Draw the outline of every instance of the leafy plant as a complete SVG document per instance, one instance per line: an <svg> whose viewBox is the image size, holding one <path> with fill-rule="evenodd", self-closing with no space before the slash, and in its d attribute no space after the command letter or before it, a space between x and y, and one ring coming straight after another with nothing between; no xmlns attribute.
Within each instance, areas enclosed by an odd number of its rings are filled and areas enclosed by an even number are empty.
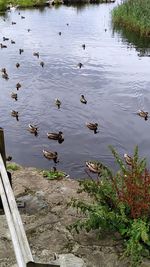
<svg viewBox="0 0 150 267"><path fill-rule="evenodd" d="M55 170L48 171L44 170L46 171L43 171L43 177L45 177L49 180L58 180L63 178L67 176L66 175L64 172Z"/></svg>
<svg viewBox="0 0 150 267"><path fill-rule="evenodd" d="M13 163L7 163L7 170L10 170L15 171L20 169L20 168L17 164Z"/></svg>
<svg viewBox="0 0 150 267"><path fill-rule="evenodd" d="M130 166L123 162L123 161L114 148L110 146L110 148L119 166L119 170L114 176L108 168L102 170L101 174L97 180L91 179L86 179L79 182L80 186L79 192L87 192L91 197L92 201L89 203L75 199L74 199L68 204L80 210L85 215L85 219L77 221L68 227L71 229L75 229L78 233L83 227L87 231L94 229L116 231L120 233L123 238L125 247L124 255L130 256L131 260L131 266L137 266L141 261L143 256L150 256L150 179L150 174L146 167L146 159L139 160L138 147L135 148L134 154L132 159L132 163Z"/></svg>

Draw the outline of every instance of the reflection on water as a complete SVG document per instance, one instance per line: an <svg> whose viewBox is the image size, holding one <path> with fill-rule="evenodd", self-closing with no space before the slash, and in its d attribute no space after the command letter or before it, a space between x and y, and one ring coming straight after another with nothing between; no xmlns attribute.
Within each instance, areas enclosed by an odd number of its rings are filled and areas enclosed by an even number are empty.
<svg viewBox="0 0 150 267"><path fill-rule="evenodd" d="M142 48L142 53L149 48L149 43L125 37L123 33L113 32L110 13L115 4L102 4L100 5L88 5L79 11L76 7L59 6L58 10L54 7L41 10L36 9L20 10L21 15L26 17L22 20L17 10L6 15L5 22L1 16L0 21L0 43L4 36L11 39L5 42L7 49L0 49L0 68L6 68L9 76L9 80L5 80L0 77L0 108L1 112L0 125L5 129L6 147L6 152L12 156L14 161L27 166L35 166L41 168L48 168L53 166L53 162L49 161L43 157L43 150L57 151L59 160L58 167L75 177L84 177L85 160L100 160L105 164L114 167L114 162L108 147L111 143L121 154L132 153L135 144L139 145L140 154L146 156L150 161L149 145L150 120L145 120L137 116L137 110L142 109L150 112L150 77L149 73L150 65L149 57L137 57L137 50ZM47 139L47 132L64 132L64 142L60 144L56 141ZM97 135L86 127L87 122L97 122L99 126ZM28 123L38 126L38 133L36 137L28 131ZM11 116L11 109L19 112L19 120ZM55 98L59 98L62 104L59 110L55 105ZM86 106L79 101L82 93L87 100ZM14 101L11 97L12 92L18 92L18 100ZM16 85L19 81L21 88L16 91ZM39 58L32 55L39 51ZM79 62L83 64L82 68L77 67ZM23 53L19 55L19 49L24 49ZM16 44L11 44L10 40L15 40ZM17 62L21 65L17 70L16 66ZM39 64L44 61L44 68ZM12 21L16 22L16 25L12 25ZM83 50L82 44L86 44Z"/></svg>

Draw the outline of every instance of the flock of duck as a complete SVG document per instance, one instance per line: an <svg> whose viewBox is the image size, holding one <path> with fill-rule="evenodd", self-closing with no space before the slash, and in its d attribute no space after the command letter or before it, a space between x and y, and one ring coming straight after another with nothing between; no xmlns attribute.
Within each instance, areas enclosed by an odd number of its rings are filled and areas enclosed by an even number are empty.
<svg viewBox="0 0 150 267"><path fill-rule="evenodd" d="M55 140L59 141L58 142L58 143L62 143L64 141L64 137L63 132L59 131L60 132L48 132L47 135L48 139ZM45 150L43 150L43 156L49 160L53 160L55 164L59 162L58 157L58 153L53 151ZM93 162L92 161L88 161L87 163L86 161L86 165L91 172L100 174L101 165ZM96 122L89 122L85 124L86 126L89 130L93 131L94 134L97 134L98 130L98 123ZM35 125L30 123L28 125L28 131L36 136L38 135L39 128ZM16 101L18 100L18 92L21 87L21 85L19 82L16 84L16 88L17 92L12 92L10 97ZM9 75L7 70L4 66L1 70L2 78L6 80L8 80L9 79ZM146 120L148 119L148 112L141 110L140 109L137 113L138 115ZM130 165L132 164L132 159L129 155L125 154L124 153L124 158L127 164ZM19 119L19 112L15 110L11 110L11 116L16 118L17 122ZM61 99L56 98L54 103L57 108L60 109L62 104L60 100ZM86 98L83 94L82 96L81 94L80 99L81 104L85 104L86 105L88 103ZM4 43L0 43L0 48L3 49L8 47ZM39 52L35 52L34 51L33 56L39 58L40 56ZM77 67L81 69L83 65L80 61L77 65ZM3 38L3 42L9 41L9 38L4 36ZM18 51L20 55L24 52L24 49L20 48L19 51ZM40 65L43 69L45 64L41 60ZM25 19L25 17L21 15L19 11L17 15L20 15L21 19ZM16 64L16 68L20 68L20 64L18 61ZM85 51L87 45L83 44L82 43L82 47ZM11 44L15 44L15 40L10 40ZM12 21L12 25L16 24L16 22ZM57 34L61 35L62 33L60 32ZM30 29L27 29L28 32L30 32ZM66 25L69 26L68 22Z"/></svg>

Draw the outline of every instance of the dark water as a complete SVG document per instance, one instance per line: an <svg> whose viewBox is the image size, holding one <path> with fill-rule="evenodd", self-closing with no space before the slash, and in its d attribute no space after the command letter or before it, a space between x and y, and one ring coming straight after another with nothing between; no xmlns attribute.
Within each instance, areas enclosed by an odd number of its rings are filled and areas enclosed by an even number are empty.
<svg viewBox="0 0 150 267"><path fill-rule="evenodd" d="M84 167L85 161L91 159L100 161L114 168L114 160L108 148L109 144L113 145L122 156L126 152L131 154L135 145L139 146L140 156L146 156L150 161L150 118L147 122L135 114L140 108L150 112L150 61L149 54L150 40L142 40L138 37L129 36L119 31L114 31L111 25L111 11L116 4L102 4L100 5L91 5L80 8L62 6L58 8L46 8L42 10L21 10L21 15L26 17L22 20L16 11L7 14L5 22L0 17L0 42L2 42L2 37L5 36L16 41L16 44L11 44L10 41L5 42L9 48L0 50L0 68L6 67L10 78L8 82L0 77L0 115L0 126L5 129L6 148L7 154L12 155L13 160L25 166L34 166L42 168L48 168L54 164L43 157L42 150L46 149L58 152L60 161L58 165L60 169L64 170L73 177L85 177ZM47 139L46 133L50 131L54 132L60 130L64 132L65 140L62 144ZM85 122L98 122L100 132L95 135L85 126ZM36 138L26 130L29 123L39 125L39 134ZM16 91L15 86L18 81L23 85L18 92L18 101L13 100L10 95ZM19 122L10 115L12 109L19 111ZM62 101L62 106L59 111L54 104L55 97ZM80 103L80 94L86 95L88 104L84 105ZM33 51L41 53L39 59L33 56ZM84 64L83 69L76 68L79 62ZM39 65L40 61L45 61L44 69ZM25 52L19 55L18 49L23 48ZM17 69L15 65L18 61L21 66ZM82 43L86 43L86 50L82 48ZM12 26L12 20L18 23ZM142 49L142 56L139 56L140 49ZM60 37L58 31L63 32ZM30 28L30 33L26 30Z"/></svg>

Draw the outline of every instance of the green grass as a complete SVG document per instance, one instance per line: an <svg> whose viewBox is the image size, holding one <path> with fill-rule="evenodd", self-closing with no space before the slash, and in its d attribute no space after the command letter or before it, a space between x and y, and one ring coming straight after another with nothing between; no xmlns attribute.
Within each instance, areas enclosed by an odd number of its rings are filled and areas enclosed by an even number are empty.
<svg viewBox="0 0 150 267"><path fill-rule="evenodd" d="M3 11L5 11L7 7L7 0L0 0L0 12Z"/></svg>
<svg viewBox="0 0 150 267"><path fill-rule="evenodd" d="M13 163L7 163L7 170L10 170L15 171L20 169L20 168L17 164Z"/></svg>
<svg viewBox="0 0 150 267"><path fill-rule="evenodd" d="M128 0L126 1L114 9L112 13L112 20L115 26L120 26L132 31L139 32L141 36L150 36L150 0Z"/></svg>
<svg viewBox="0 0 150 267"><path fill-rule="evenodd" d="M38 6L45 5L43 4L47 1L43 0L0 0L0 11L5 11L7 9L7 5L11 3L13 5L19 5L21 7L29 7Z"/></svg>
<svg viewBox="0 0 150 267"><path fill-rule="evenodd" d="M59 180L65 177L66 175L64 172L60 171L55 171L51 170L49 171L43 171L43 177L45 177L49 180Z"/></svg>

